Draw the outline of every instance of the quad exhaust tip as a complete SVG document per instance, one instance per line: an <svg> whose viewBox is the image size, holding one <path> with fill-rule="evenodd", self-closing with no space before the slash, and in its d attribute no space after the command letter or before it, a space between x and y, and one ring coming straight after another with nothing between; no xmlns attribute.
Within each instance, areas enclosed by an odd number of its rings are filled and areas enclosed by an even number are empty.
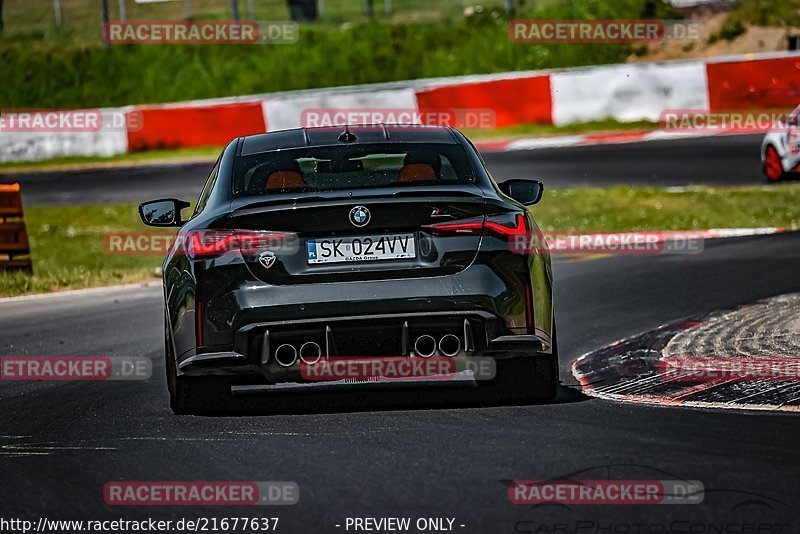
<svg viewBox="0 0 800 534"><path fill-rule="evenodd" d="M460 352L462 347L460 338L453 334L446 334L437 342L433 336L425 334L418 337L414 344L414 351L417 356L424 358L430 358L438 352L447 357L456 357ZM322 357L322 348L317 342L309 341L302 344L299 350L292 344L285 343L277 347L274 354L276 362L283 367L290 367L296 363L298 359L306 364L316 364Z"/></svg>
<svg viewBox="0 0 800 534"><path fill-rule="evenodd" d="M430 358L436 353L437 347L436 339L429 335L422 335L417 338L414 345L414 350L417 356L425 358Z"/></svg>
<svg viewBox="0 0 800 534"><path fill-rule="evenodd" d="M300 348L299 353L299 357L302 362L308 364L315 364L322 358L322 350L319 344L310 341L303 344Z"/></svg>
<svg viewBox="0 0 800 534"><path fill-rule="evenodd" d="M284 367L291 367L297 360L298 354L296 348L290 344L281 344L275 351L275 359L278 364Z"/></svg>
<svg viewBox="0 0 800 534"><path fill-rule="evenodd" d="M441 338L438 345L439 351L442 355L449 357L454 357L461 351L461 342L459 338L452 334L447 334Z"/></svg>

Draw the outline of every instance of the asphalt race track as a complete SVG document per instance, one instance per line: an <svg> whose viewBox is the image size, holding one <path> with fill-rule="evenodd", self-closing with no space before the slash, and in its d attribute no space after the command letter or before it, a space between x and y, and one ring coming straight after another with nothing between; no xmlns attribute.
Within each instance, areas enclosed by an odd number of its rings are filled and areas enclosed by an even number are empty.
<svg viewBox="0 0 800 534"><path fill-rule="evenodd" d="M760 150L763 135L736 135L728 136L631 143L609 144L543 149L532 151L513 151L489 155L485 158L497 179L536 178L553 187L589 186L604 187L619 184L633 184L651 186L722 185L741 185L762 184L766 181L761 171Z"/></svg>
<svg viewBox="0 0 800 534"><path fill-rule="evenodd" d="M0 413L0 498L5 516L33 519L125 519L240 516L280 517L279 533L345 532L346 517L454 517L454 531L463 533L564 532L631 533L791 532L797 529L800 496L797 418L786 414L644 406L587 399L568 389L561 403L528 406L440 407L434 399L384 410L363 397L319 413L202 418L170 415L163 375L160 288L150 287L1 302L0 309L0 355L144 355L154 359L154 378L146 382L3 383L0 389L3 409ZM683 318L800 290L800 233L709 242L702 254L677 256L620 256L581 262L557 262L555 269L562 379L572 385L568 364L582 354L622 338ZM296 481L300 488L300 501L296 506L204 509L188 507L107 507L103 501L103 484L121 480L229 480ZM650 506L512 505L504 481L561 478L683 479L700 481L705 488L702 504Z"/></svg>
<svg viewBox="0 0 800 534"><path fill-rule="evenodd" d="M759 185L766 182L761 173L759 150L763 135L738 135L690 139L541 149L483 154L493 175L499 181L514 178L540 179L549 187L595 186L604 187L619 184L633 184L657 186L681 186L697 184L728 185ZM0 180L18 180L22 183L23 199L26 206L40 205L116 203L140 202L159 197L194 199L198 196L213 163L195 163L178 165L80 171L0 175Z"/></svg>

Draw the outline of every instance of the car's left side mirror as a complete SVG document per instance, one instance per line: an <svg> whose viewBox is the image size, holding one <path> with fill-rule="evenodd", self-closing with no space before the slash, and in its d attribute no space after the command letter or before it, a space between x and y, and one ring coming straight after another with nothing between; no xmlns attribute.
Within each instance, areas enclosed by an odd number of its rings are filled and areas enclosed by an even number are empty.
<svg viewBox="0 0 800 534"><path fill-rule="evenodd" d="M160 227L181 227L184 223L181 217L181 210L190 206L189 202L176 199L160 199L142 203L139 207L139 214L143 223L149 226Z"/></svg>
<svg viewBox="0 0 800 534"><path fill-rule="evenodd" d="M798 116L793 114L790 114L786 116L784 120L787 126L793 127L797 127L798 125Z"/></svg>
<svg viewBox="0 0 800 534"><path fill-rule="evenodd" d="M541 200L544 189L542 182L534 180L520 180L508 180L498 185L502 192L508 196L526 206L536 204Z"/></svg>

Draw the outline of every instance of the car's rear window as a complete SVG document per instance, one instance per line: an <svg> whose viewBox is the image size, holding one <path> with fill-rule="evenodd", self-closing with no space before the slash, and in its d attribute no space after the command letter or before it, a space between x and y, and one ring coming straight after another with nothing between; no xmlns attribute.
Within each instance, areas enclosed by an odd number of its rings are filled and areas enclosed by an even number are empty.
<svg viewBox="0 0 800 534"><path fill-rule="evenodd" d="M412 144L388 143L377 144L315 147L281 150L239 157L235 161L233 188L234 196L264 195L289 192L308 192L370 188L473 183L474 175L468 156L460 145L438 144Z"/></svg>

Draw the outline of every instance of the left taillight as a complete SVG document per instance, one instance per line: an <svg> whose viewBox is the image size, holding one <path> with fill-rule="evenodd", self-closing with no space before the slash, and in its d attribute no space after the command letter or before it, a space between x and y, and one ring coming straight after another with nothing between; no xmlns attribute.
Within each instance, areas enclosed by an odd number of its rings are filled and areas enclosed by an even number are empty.
<svg viewBox="0 0 800 534"><path fill-rule="evenodd" d="M237 254L250 255L265 250L280 250L290 243L296 242L298 236L292 233L268 231L238 230L226 230L195 230L186 232L182 237L185 251L190 258L209 259L229 254Z"/></svg>

